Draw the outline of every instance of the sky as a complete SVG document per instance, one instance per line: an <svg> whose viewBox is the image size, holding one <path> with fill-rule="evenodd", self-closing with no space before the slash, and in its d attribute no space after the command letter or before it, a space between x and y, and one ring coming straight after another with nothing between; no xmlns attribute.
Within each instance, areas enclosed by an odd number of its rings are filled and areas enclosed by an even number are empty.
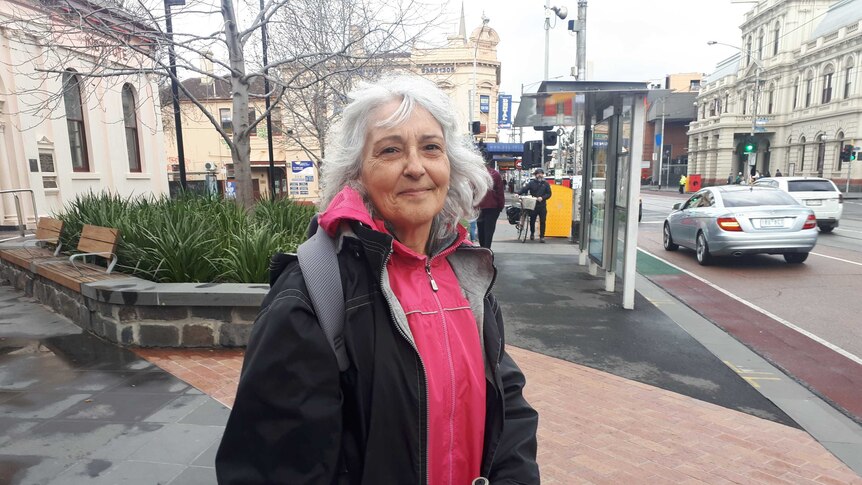
<svg viewBox="0 0 862 485"><path fill-rule="evenodd" d="M737 46L741 45L739 25L743 23L744 15L755 3L733 3L729 0L588 0L586 53L588 66L587 80L644 81L664 78L666 74L690 72L710 73L718 62L737 53L732 47L718 45L708 46L707 41L713 40ZM501 62L501 92L518 95L522 84L529 85L524 92L535 92L544 72L544 0L464 0L467 33L480 26L483 12L490 20L489 25L499 33L498 57ZM567 30L567 21L577 17L577 0L551 0L551 6L567 6L569 14L566 20L560 20L550 29L549 78L561 76L560 80L574 80L569 75L575 60L575 35ZM460 0L450 0L451 31L457 30L457 19L460 15L461 4Z"/></svg>

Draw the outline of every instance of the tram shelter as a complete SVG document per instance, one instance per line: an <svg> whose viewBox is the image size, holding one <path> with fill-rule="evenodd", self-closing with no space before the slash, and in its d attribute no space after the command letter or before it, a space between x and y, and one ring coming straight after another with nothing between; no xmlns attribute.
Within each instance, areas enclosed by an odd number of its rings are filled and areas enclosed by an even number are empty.
<svg viewBox="0 0 862 485"><path fill-rule="evenodd" d="M579 264L588 265L590 274L597 275L600 270L604 272L605 290L614 292L618 279L622 284L623 308L633 309L636 271L638 218L640 190L640 163L642 158L647 84L638 82L561 81L543 81L535 93L523 93L513 125L517 127L533 127L539 130L555 129L559 127L575 127L577 132L582 129L581 160L577 161L580 168L581 185L574 195L573 228L578 228L571 238L578 242L581 250Z"/></svg>

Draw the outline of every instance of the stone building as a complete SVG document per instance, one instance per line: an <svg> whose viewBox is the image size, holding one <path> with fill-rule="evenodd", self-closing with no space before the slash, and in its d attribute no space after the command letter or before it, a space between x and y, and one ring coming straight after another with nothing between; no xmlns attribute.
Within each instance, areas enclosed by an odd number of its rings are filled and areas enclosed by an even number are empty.
<svg viewBox="0 0 862 485"><path fill-rule="evenodd" d="M106 189L122 195L167 192L167 181L163 163L164 151L158 93L154 76L141 72L152 66L141 56L121 47L113 47L95 32L81 28L81 21L53 2L24 2L2 1L0 5L0 118L0 190L18 190L24 219L32 224L38 216L58 211L78 194ZM0 195L0 227L13 227L19 223L13 194ZM109 29L114 21L135 26L138 32L153 33L149 27L114 11L103 23ZM86 0L69 0L69 5L78 11L91 12L90 21L97 21L106 13ZM120 76L95 77L88 75L99 61L113 69L131 72ZM141 49L147 49L147 40L129 36L129 42L136 42ZM32 207L29 190L34 194L36 208ZM93 46L85 53L82 46ZM44 43L46 38L52 39L51 45Z"/></svg>
<svg viewBox="0 0 862 485"><path fill-rule="evenodd" d="M859 67L862 62L862 0L763 0L747 13L741 27L742 46L736 54L718 64L715 71L707 77L697 98L697 120L689 126L689 173L702 174L705 185L724 184L731 173L751 174L751 167L763 174L781 171L783 175L821 176L832 179L843 189L847 186L862 191L862 169L859 162L843 162L839 156L843 144L862 145L862 90L859 85ZM744 152L744 146L752 132L757 151L750 157ZM727 49L725 45L713 45L712 49Z"/></svg>

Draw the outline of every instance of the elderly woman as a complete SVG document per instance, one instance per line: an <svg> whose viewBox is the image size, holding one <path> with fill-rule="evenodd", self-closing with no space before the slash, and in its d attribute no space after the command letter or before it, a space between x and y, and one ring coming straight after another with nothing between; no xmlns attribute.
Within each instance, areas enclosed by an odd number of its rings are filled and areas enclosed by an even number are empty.
<svg viewBox="0 0 862 485"><path fill-rule="evenodd" d="M540 483L536 457L537 414L521 396L525 378L505 350L501 310L490 291L496 274L491 251L469 244L459 220L472 218L491 181L479 155L458 132L454 111L446 94L428 81L402 75L355 91L336 129L324 168L319 227L335 240L345 303L343 338L350 366L342 373L316 317L299 264L291 263L278 275L253 328L234 405L215 461L220 484L444 484L448 485Z"/></svg>

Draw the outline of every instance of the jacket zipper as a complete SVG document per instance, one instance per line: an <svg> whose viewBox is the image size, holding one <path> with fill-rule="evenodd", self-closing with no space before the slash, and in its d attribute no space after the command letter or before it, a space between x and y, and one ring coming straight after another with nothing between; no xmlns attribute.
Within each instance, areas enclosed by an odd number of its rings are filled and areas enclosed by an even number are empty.
<svg viewBox="0 0 862 485"><path fill-rule="evenodd" d="M428 404L427 374L425 366L417 347L404 331L399 325L395 325L399 333L402 337L410 346L414 350L419 362L423 377L423 395L426 406L426 430L424 452L421 458L424 462L425 474L425 484L429 485L429 475L427 458L428 450L428 444L427 440L430 433L430 426ZM391 246L381 267L385 268L391 258L394 251ZM391 300L386 292L382 292L391 312L393 307ZM380 281L380 285L383 286L383 273L381 270Z"/></svg>
<svg viewBox="0 0 862 485"><path fill-rule="evenodd" d="M438 287L431 273L431 262L433 258L426 258L426 264L425 268L430 281L433 294L440 316L444 335L447 361L449 368L450 399L449 420L449 479L447 483L452 484L452 457L454 445L454 429L455 397L455 383L454 368L446 318L443 306L437 294Z"/></svg>

